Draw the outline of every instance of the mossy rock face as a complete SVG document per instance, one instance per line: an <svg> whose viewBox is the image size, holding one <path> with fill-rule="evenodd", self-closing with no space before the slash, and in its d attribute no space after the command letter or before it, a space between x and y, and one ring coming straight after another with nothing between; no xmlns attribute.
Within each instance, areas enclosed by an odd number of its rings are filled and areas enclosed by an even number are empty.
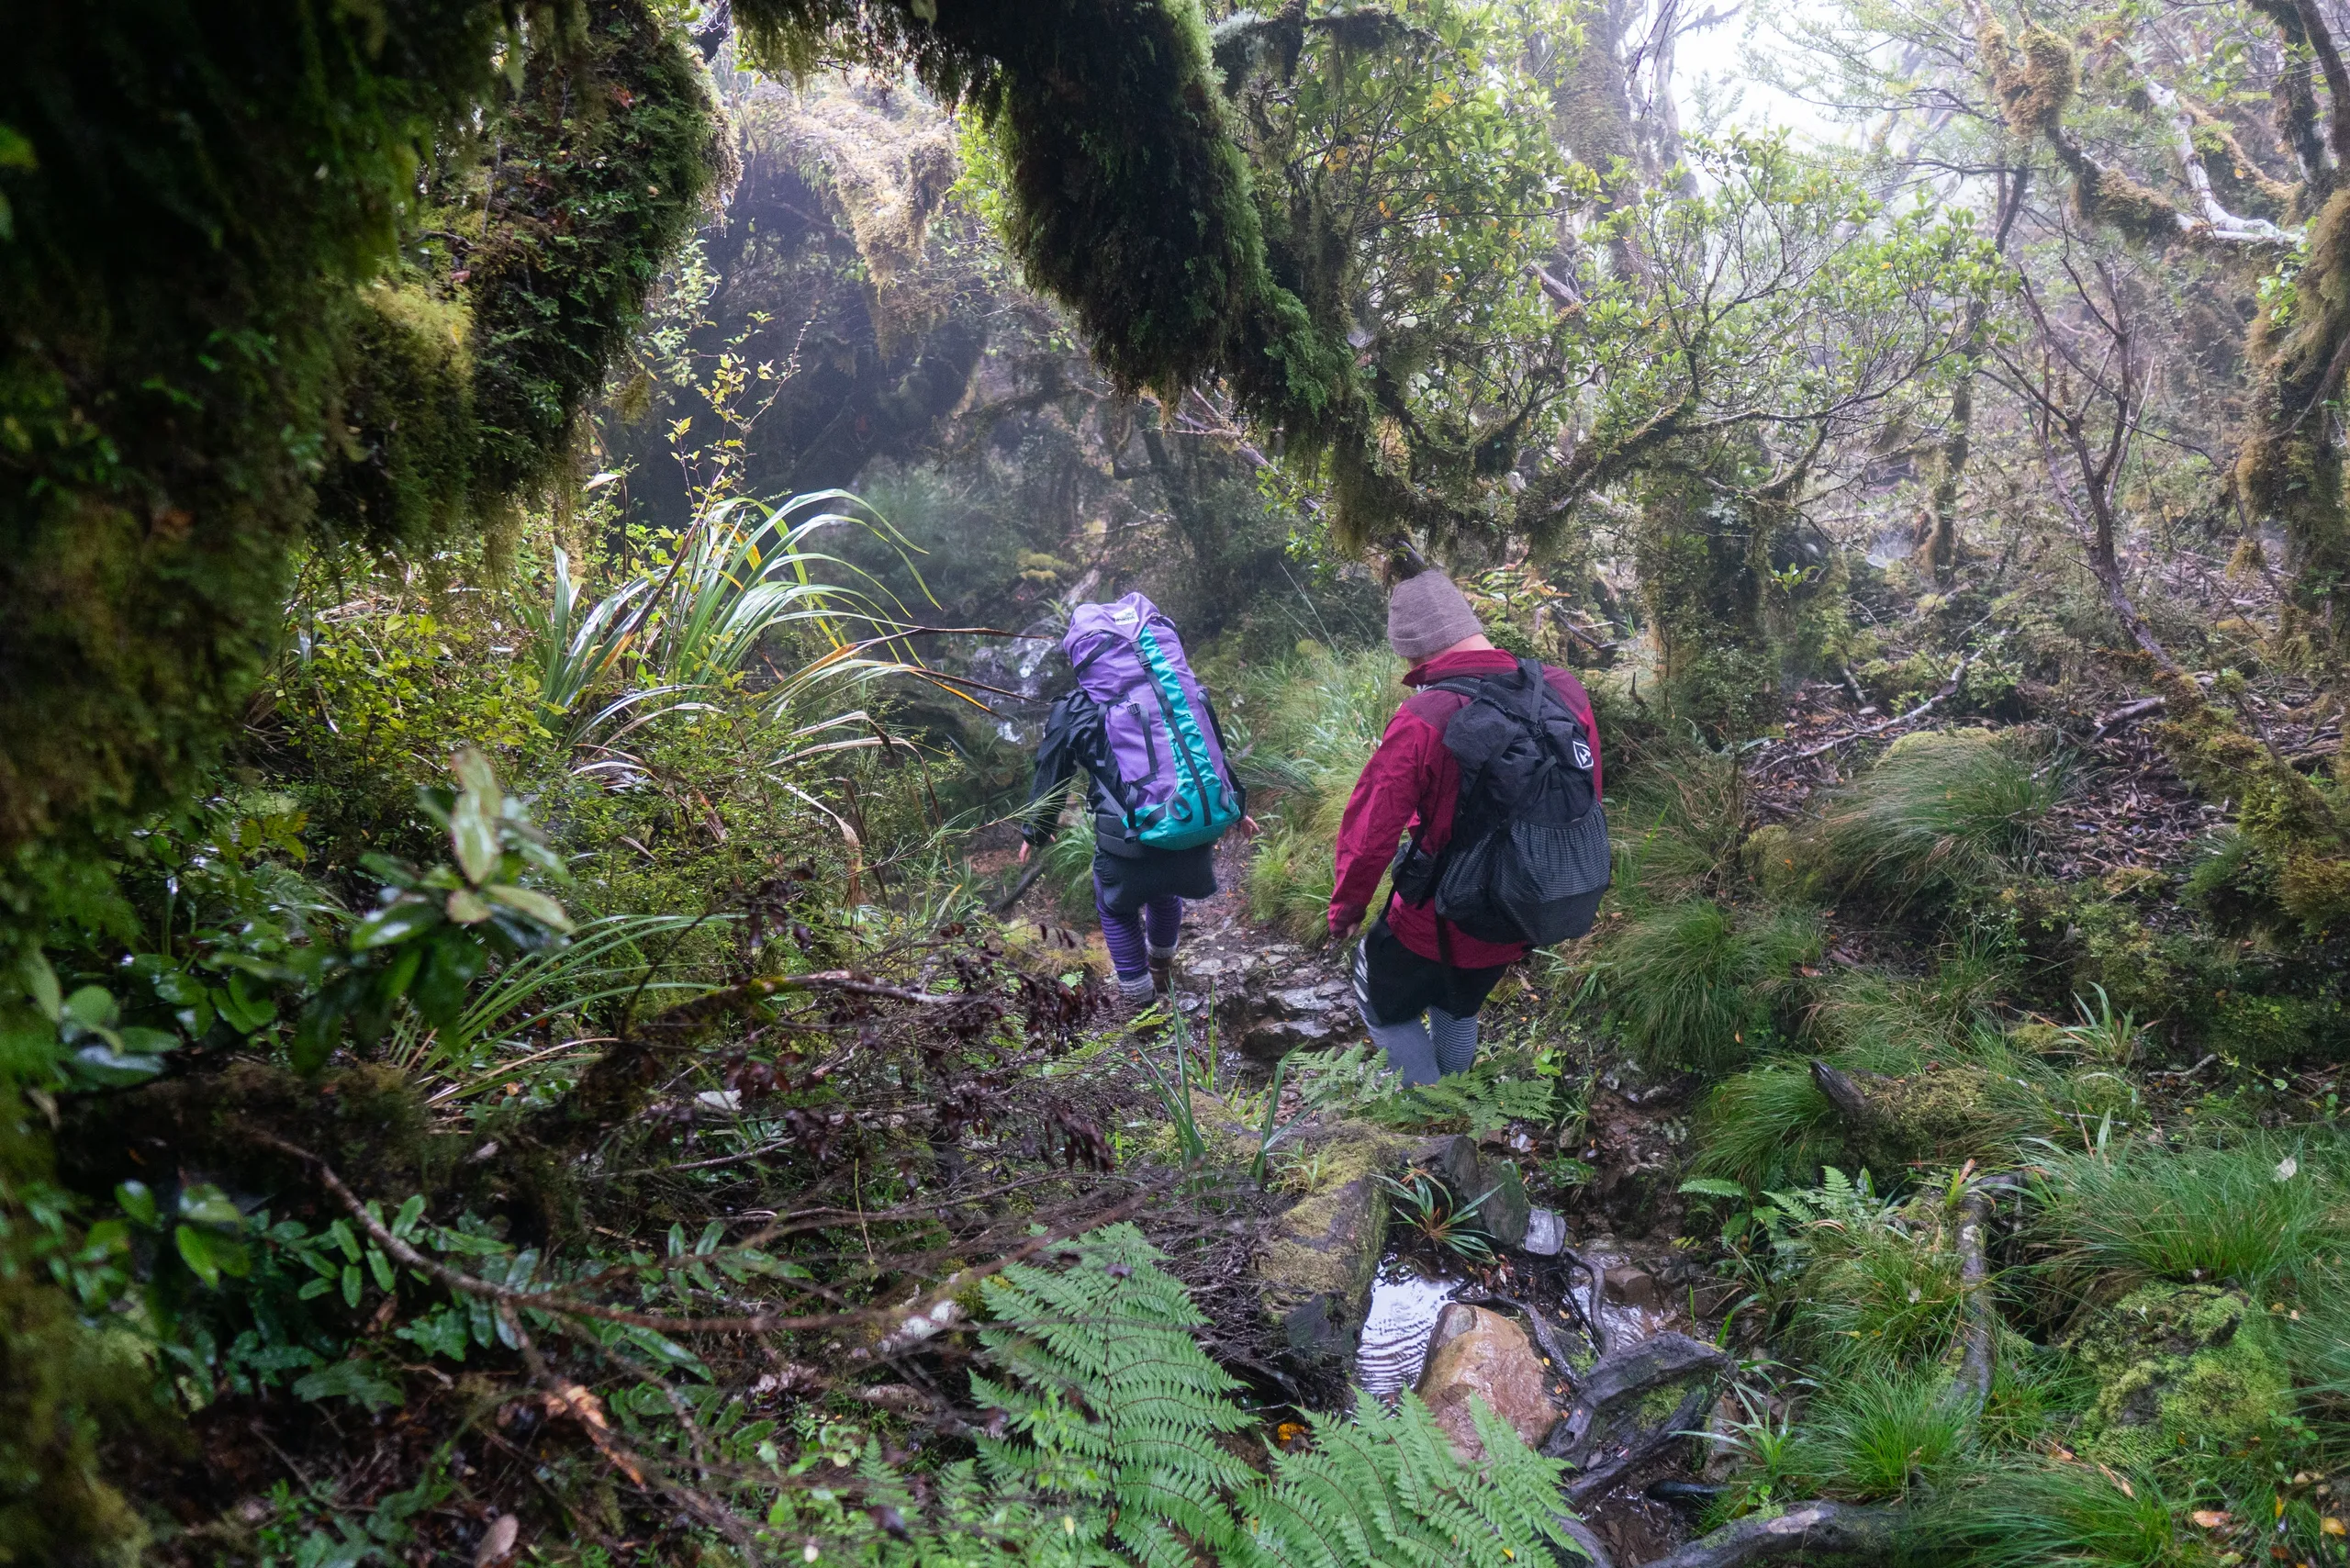
<svg viewBox="0 0 2350 1568"><path fill-rule="evenodd" d="M1311 1182L1304 1196L1275 1220L1254 1265L1265 1310L1283 1329L1292 1352L1310 1362L1352 1356L1387 1238L1389 1205L1378 1178L1401 1167L1412 1150L1412 1141L1363 1123L1336 1122L1309 1140Z"/></svg>
<svg viewBox="0 0 2350 1568"><path fill-rule="evenodd" d="M2186 1450L2232 1452L2256 1449L2270 1428L2272 1416L2288 1408L2291 1385L2265 1319L2243 1294L2213 1285L2145 1285L2098 1314L2070 1347L2102 1386L2082 1427L2079 1449L2087 1457L2117 1466L2143 1466Z"/></svg>

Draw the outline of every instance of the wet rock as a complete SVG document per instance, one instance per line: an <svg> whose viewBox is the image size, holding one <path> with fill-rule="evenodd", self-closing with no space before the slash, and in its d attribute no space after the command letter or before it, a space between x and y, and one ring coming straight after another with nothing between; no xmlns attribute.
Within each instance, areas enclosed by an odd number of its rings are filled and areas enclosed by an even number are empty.
<svg viewBox="0 0 2350 1568"><path fill-rule="evenodd" d="M1299 969L1283 964L1277 955L1282 949L1268 948L1263 953L1225 961L1216 980L1215 1021L1222 1035L1249 1058L1270 1063L1294 1050L1336 1048L1363 1036L1348 982L1310 969Z"/></svg>
<svg viewBox="0 0 2350 1568"><path fill-rule="evenodd" d="M1564 1220L1557 1211L1542 1207L1531 1207L1521 1249L1531 1254L1547 1257L1558 1255L1564 1248L1567 1235Z"/></svg>
<svg viewBox="0 0 2350 1568"><path fill-rule="evenodd" d="M1471 1414L1471 1399L1482 1398L1492 1412L1505 1419L1528 1445L1539 1445L1560 1416L1550 1398L1544 1368L1523 1329L1511 1319L1482 1308L1456 1303L1446 1307L1430 1336L1430 1350L1417 1391L1463 1461L1475 1463L1485 1456Z"/></svg>
<svg viewBox="0 0 2350 1568"><path fill-rule="evenodd" d="M1662 1304L1662 1296L1656 1279L1646 1271L1632 1263L1619 1263L1607 1268L1604 1274L1606 1293L1608 1299L1619 1305L1645 1311L1655 1311Z"/></svg>
<svg viewBox="0 0 2350 1568"><path fill-rule="evenodd" d="M1517 1247L1526 1239L1531 1209L1525 1184L1515 1164L1507 1159L1481 1159L1479 1183L1474 1192L1485 1194L1476 1217L1488 1236L1504 1247Z"/></svg>
<svg viewBox="0 0 2350 1568"><path fill-rule="evenodd" d="M1483 1202L1473 1217L1476 1226L1502 1246L1517 1247L1525 1240L1531 1206L1522 1178L1511 1160L1482 1156L1473 1138L1458 1135L1437 1139L1423 1147L1416 1160L1432 1170L1459 1202L1465 1204L1483 1196Z"/></svg>

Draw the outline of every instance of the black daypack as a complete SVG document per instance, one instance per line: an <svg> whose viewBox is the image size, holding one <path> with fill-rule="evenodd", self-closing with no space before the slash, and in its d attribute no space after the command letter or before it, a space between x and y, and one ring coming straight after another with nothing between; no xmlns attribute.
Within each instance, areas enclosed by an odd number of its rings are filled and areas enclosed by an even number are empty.
<svg viewBox="0 0 2350 1568"><path fill-rule="evenodd" d="M1480 940L1541 946L1581 936L1590 929L1600 896L1613 879L1606 818L1594 789L1592 753L1581 724L1551 689L1537 662L1521 658L1514 674L1435 681L1429 686L1471 699L1449 721L1442 739L1460 767L1460 781L1451 835L1443 852L1429 856L1414 839L1398 856L1394 890L1409 904L1433 904L1440 920Z"/></svg>

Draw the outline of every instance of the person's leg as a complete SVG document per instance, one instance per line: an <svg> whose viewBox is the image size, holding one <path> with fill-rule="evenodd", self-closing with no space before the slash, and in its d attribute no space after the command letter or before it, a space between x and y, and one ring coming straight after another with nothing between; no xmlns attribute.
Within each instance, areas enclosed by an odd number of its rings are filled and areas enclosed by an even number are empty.
<svg viewBox="0 0 2350 1568"><path fill-rule="evenodd" d="M1374 1045L1384 1053L1389 1067L1399 1074L1406 1086L1431 1084L1441 1076L1427 1026L1418 1018L1402 1024L1380 1025L1365 1017L1365 1024Z"/></svg>
<svg viewBox="0 0 2350 1568"><path fill-rule="evenodd" d="M1440 1075L1427 1028L1417 1011L1393 1024L1380 1022L1371 999L1375 992L1389 992L1388 976L1374 974L1374 952L1382 955L1389 965L1412 958L1395 945L1382 923L1375 925L1355 950L1353 975L1359 1012L1374 1045L1384 1053L1389 1066L1409 1085L1434 1083Z"/></svg>
<svg viewBox="0 0 2350 1568"><path fill-rule="evenodd" d="M1148 1002L1154 992L1146 946L1142 912L1122 913L1113 911L1097 872L1096 879L1097 911L1122 997L1129 1002Z"/></svg>
<svg viewBox="0 0 2350 1568"><path fill-rule="evenodd" d="M1441 1073L1449 1075L1467 1070L1474 1063L1479 1039L1479 1020L1476 1014L1458 1016L1432 1005L1427 1014L1427 1030L1435 1060Z"/></svg>
<svg viewBox="0 0 2350 1568"><path fill-rule="evenodd" d="M1183 902L1180 896L1167 895L1148 901L1142 909L1149 975L1158 994L1165 995L1171 990L1171 964L1181 935Z"/></svg>

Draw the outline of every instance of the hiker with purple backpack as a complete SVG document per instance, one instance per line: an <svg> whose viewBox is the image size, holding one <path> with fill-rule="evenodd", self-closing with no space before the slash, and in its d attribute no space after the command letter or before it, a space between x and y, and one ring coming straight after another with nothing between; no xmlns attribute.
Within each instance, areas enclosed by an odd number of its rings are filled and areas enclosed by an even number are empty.
<svg viewBox="0 0 2350 1568"><path fill-rule="evenodd" d="M1174 626L1145 596L1136 592L1113 602L1078 606L1060 646L1077 673L1077 688L1055 703L1046 719L1022 829L1021 863L1054 837L1065 789L1080 767L1087 774L1087 802L1096 837L1093 873L1096 905L1124 1002L1130 1014L1171 995L1171 966L1181 930L1183 901L1216 893L1213 845L1235 825L1252 836L1258 826L1246 813L1245 791L1230 773L1214 710L1191 669Z"/></svg>

